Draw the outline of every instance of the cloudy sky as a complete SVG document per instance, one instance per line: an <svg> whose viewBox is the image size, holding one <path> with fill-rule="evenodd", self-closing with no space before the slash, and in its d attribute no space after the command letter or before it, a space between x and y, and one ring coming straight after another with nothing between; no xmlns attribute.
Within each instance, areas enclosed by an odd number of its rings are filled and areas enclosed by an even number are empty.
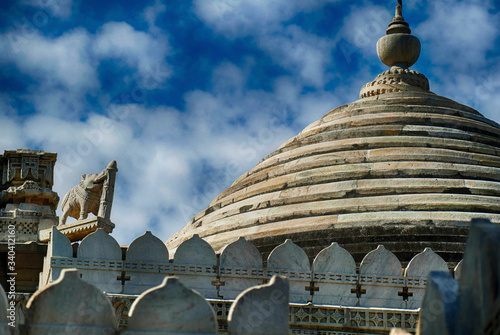
<svg viewBox="0 0 500 335"><path fill-rule="evenodd" d="M360 88L387 68L377 59L375 46L393 16L396 0L351 1L337 0L158 0L139 1L118 0L21 0L0 2L0 149L30 148L58 153L54 188L62 198L69 188L77 184L81 174L99 172L114 158L119 166L112 217L117 227L112 235L122 244L127 244L148 229L164 241L187 223L194 214L204 209L213 198L280 144L335 107L357 100ZM496 0L405 0L404 16L422 43L422 55L414 68L429 77L432 91L474 107L491 119L500 122L500 2Z"/></svg>

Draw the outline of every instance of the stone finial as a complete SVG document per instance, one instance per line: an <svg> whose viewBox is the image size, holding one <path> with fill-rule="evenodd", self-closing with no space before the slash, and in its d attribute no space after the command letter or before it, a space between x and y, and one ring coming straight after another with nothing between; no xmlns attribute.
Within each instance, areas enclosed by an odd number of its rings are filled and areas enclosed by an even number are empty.
<svg viewBox="0 0 500 335"><path fill-rule="evenodd" d="M381 38L377 43L377 52L380 59L384 64L390 67L396 66L405 69L413 65L419 58L421 46L419 39L411 34L411 30L408 23L404 19L402 15L402 4L399 0L400 5L397 6L395 16L393 20L386 31L387 35Z"/></svg>
<svg viewBox="0 0 500 335"><path fill-rule="evenodd" d="M395 17L389 25L385 35L377 43L377 53L380 59L383 63L392 68L376 76L374 81L368 83L362 87L360 94L360 98L365 98L389 93L402 92L429 92L429 83L426 76L408 68L416 63L420 55L421 45L419 39L411 34L411 30L408 23L404 19L402 14L403 10L402 1L397 0L399 4L396 8Z"/></svg>

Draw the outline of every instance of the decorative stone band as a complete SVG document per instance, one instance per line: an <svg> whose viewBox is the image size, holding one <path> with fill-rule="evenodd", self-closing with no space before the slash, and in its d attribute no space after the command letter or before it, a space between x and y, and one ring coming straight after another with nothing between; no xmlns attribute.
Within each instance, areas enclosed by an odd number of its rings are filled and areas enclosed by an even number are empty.
<svg viewBox="0 0 500 335"><path fill-rule="evenodd" d="M267 275L270 279L273 275L281 275L286 276L290 279L299 280L310 281L311 279L311 272L307 271L295 271L291 270L273 269L267 269Z"/></svg>
<svg viewBox="0 0 500 335"><path fill-rule="evenodd" d="M415 332L418 315L418 311L414 310L375 308L315 305L311 304L290 304L289 320L290 324L290 334L355 334L362 330L364 334L378 333L382 331L387 331L394 327L403 328L408 331ZM133 303L138 297L137 295L108 294L117 318L117 324L120 331L124 331L127 327L130 308ZM217 317L219 334L226 334L228 326L227 322L229 311L233 301L228 300L210 299L209 302L214 310ZM22 321L26 311L26 304L30 298L29 294L19 294L15 295L16 313Z"/></svg>
<svg viewBox="0 0 500 335"><path fill-rule="evenodd" d="M379 331L387 331L394 327L404 328L408 331L415 331L418 318L418 311L412 310L401 310L335 306L322 306L290 304L290 322L291 334L358 334L362 331L367 334L377 333ZM322 332L313 332L314 327ZM348 328L350 331L344 333Z"/></svg>
<svg viewBox="0 0 500 335"><path fill-rule="evenodd" d="M68 269L72 268L92 270L105 270L122 271L123 267L123 261L91 259L64 258L64 257L51 257L51 268L59 268Z"/></svg>
<svg viewBox="0 0 500 335"><path fill-rule="evenodd" d="M363 86L360 92L360 98L364 98L389 93L406 91L429 92L429 81L424 75L416 71L397 67L393 67L377 76L374 81L370 82Z"/></svg>
<svg viewBox="0 0 500 335"><path fill-rule="evenodd" d="M266 277L266 273L265 273L264 269L241 268L229 267L220 267L219 270L221 276L241 277L242 278L261 279Z"/></svg>
<svg viewBox="0 0 500 335"><path fill-rule="evenodd" d="M361 275L360 278L360 283L363 284L378 284L390 286L405 286L406 282L405 283L405 278L401 276L386 276L366 275Z"/></svg>
<svg viewBox="0 0 500 335"><path fill-rule="evenodd" d="M199 265L177 264L171 264L170 266L171 270L168 272L173 275L188 274L193 274L202 276L203 275L216 275L217 271L216 267L210 266Z"/></svg>
<svg viewBox="0 0 500 335"><path fill-rule="evenodd" d="M324 273L313 273L312 275L313 281L324 283L347 283L356 284L358 281L358 275L356 274L344 274Z"/></svg>

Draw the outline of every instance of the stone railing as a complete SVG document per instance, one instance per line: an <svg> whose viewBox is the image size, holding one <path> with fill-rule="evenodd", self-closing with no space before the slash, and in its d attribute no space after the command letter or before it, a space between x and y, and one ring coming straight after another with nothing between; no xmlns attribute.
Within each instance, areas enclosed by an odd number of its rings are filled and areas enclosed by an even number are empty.
<svg viewBox="0 0 500 335"><path fill-rule="evenodd" d="M311 303L315 305L333 305L417 309L421 306L428 274L432 271L449 271L446 262L429 248L415 256L404 270L394 254L381 246L366 255L357 270L353 257L344 249L335 243L319 252L311 265L303 249L288 240L271 251L264 268L261 256L256 247L242 238L228 245L217 255L209 244L196 235L179 246L171 260L163 242L149 232L137 238L131 243L122 260L122 251L115 239L100 229L87 237L79 244L75 258L70 241L54 228L40 279L40 289L56 280L63 269L76 268L81 272L83 280L110 294L139 294L161 283L165 276L177 276L184 285L197 291L208 299L235 299L238 294L249 287L265 283L274 275L288 276L290 287L290 302L295 303Z"/></svg>
<svg viewBox="0 0 500 335"><path fill-rule="evenodd" d="M289 334L317 335L322 334L351 334L355 333L372 334L380 334L380 332L387 332L394 327L399 327L411 332L415 332L418 318L418 310L352 307L342 306L333 306L290 303L288 309ZM131 312L131 308L138 299L147 293L143 293L141 296L135 295L111 294L107 295L113 309L115 318L115 327L119 332L123 332L127 329ZM229 325L228 321L231 308L235 300L206 299L213 309L217 322L218 334L229 334ZM15 314L16 318L16 334L29 323L27 303L31 299L31 294L17 294L14 300L16 308ZM253 318L261 318L254 315ZM74 321L74 317L68 319ZM81 283L76 281L77 286Z"/></svg>
<svg viewBox="0 0 500 335"><path fill-rule="evenodd" d="M7 296L0 286L0 334L52 335L57 334L113 334L156 334L215 335L218 331L218 318L210 303L198 293L187 288L175 277L164 278L161 284L136 297L127 312L127 328L119 327L116 314L116 307L110 298L98 288L81 279L79 271L75 269L63 269L59 279L33 294L27 302L20 295L15 300L11 295ZM227 315L228 331L232 334L270 334L285 335L289 333L288 317L289 319L288 282L286 277L274 276L268 284L248 289L240 294L232 304Z"/></svg>

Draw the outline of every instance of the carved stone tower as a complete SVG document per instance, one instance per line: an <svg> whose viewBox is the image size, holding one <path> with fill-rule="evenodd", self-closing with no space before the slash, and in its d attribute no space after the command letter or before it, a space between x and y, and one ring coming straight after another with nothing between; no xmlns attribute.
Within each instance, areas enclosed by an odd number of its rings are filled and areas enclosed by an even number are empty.
<svg viewBox="0 0 500 335"><path fill-rule="evenodd" d="M58 220L55 212L59 201L57 193L52 191L54 168L57 156L55 153L47 153L43 151L22 149L4 152L0 157L0 172L2 176L0 202L0 241L7 242L10 238L15 238L15 242L39 241L39 230L45 229L57 224Z"/></svg>

